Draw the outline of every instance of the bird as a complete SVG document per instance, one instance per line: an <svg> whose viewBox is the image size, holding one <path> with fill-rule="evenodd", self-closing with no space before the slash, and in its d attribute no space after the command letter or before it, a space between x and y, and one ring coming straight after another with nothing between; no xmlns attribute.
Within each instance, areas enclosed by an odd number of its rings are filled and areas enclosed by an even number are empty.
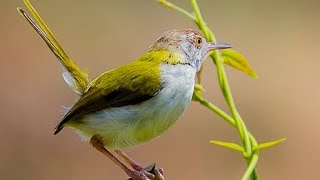
<svg viewBox="0 0 320 180"><path fill-rule="evenodd" d="M88 88L83 95L74 105L63 118L61 122L55 128L54 134L58 133L65 127L70 127L74 128L98 150L104 152L106 147L111 150L120 150L140 145L158 137L174 124L179 117L184 113L192 98L195 82L196 74L199 70L205 57L211 50L229 48L229 45L221 43L208 43L200 33L194 30L188 29L182 30L173 30L163 33L147 50L144 54L135 61L110 71L105 72L90 83ZM147 178L142 174L128 171L126 168L123 168L130 177L135 178Z"/></svg>
<svg viewBox="0 0 320 180"><path fill-rule="evenodd" d="M57 125L54 130L55 135L62 131L65 127L71 127L86 141L90 143L94 148L106 156L122 169L131 179L137 180L164 179L162 169L154 169L154 174L148 172L139 164L134 161L121 150L136 147L155 139L165 132L183 115L191 101L196 81L196 75L205 59L210 52L214 50L224 49L233 47L225 43L216 43L208 42L198 31L191 29L181 29L179 30L170 30L163 33L159 38L155 40L147 50L136 60L112 70L107 71L88 83L86 89L82 92L80 97L68 111ZM33 21L22 9L18 9L21 14L25 17L45 41L52 51L59 49ZM68 70L64 69L63 76L66 82L70 85L74 80L72 76L68 75Z"/></svg>

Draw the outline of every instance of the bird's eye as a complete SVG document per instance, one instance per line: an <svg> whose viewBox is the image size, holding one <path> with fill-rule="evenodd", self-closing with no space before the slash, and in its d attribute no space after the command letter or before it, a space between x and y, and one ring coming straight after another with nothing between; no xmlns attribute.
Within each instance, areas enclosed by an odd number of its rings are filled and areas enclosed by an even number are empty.
<svg viewBox="0 0 320 180"><path fill-rule="evenodd" d="M200 37L196 37L195 42L195 46L199 49L201 46L203 42L202 38Z"/></svg>
<svg viewBox="0 0 320 180"><path fill-rule="evenodd" d="M196 40L198 45L201 45L202 41L202 38L198 37L197 40Z"/></svg>

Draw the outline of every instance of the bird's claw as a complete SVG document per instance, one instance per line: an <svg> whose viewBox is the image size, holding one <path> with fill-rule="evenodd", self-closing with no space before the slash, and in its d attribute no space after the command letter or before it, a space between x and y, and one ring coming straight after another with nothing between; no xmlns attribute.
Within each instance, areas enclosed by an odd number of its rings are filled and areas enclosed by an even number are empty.
<svg viewBox="0 0 320 180"><path fill-rule="evenodd" d="M157 169L154 170L155 175L155 179L153 180L164 180L165 179L164 176L164 170L161 168Z"/></svg>
<svg viewBox="0 0 320 180"><path fill-rule="evenodd" d="M161 168L155 168L155 164L152 164L144 168L140 171L132 170L128 173L126 174L128 174L130 178L127 180L164 180L164 170Z"/></svg>
<svg viewBox="0 0 320 180"><path fill-rule="evenodd" d="M145 171L141 171L131 170L128 172L127 173L127 174L130 178L127 180L153 180L155 176L152 174Z"/></svg>
<svg viewBox="0 0 320 180"><path fill-rule="evenodd" d="M155 176L154 179L151 180L164 180L164 170L161 168L157 169L159 168L156 168L156 164L154 163L144 168L144 170L148 172L148 173L152 173Z"/></svg>

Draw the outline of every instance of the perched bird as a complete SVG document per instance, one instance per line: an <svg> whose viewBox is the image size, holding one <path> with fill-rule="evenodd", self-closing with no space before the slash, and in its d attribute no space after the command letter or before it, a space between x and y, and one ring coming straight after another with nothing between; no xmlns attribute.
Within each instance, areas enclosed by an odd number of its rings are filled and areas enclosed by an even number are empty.
<svg viewBox="0 0 320 180"><path fill-rule="evenodd" d="M81 93L81 97L66 114L58 124L54 130L54 134L58 133L65 127L72 127L86 140L92 144L96 149L108 157L126 172L125 173L134 180L146 180L155 178L153 174L143 171L143 167L136 163L121 151L123 149L133 147L149 141L159 136L175 123L177 119L181 116L188 106L191 100L194 89L196 74L199 70L204 59L210 51L218 49L230 48L230 45L222 43L209 43L199 32L189 29L182 30L173 30L163 33L147 50L144 54L135 61L104 73L89 83L85 91ZM28 20L46 42L52 50L56 48L50 40L50 38L46 38L40 27L33 23ZM163 179L162 171L155 169L155 175L157 179ZM66 82L72 82L73 80L71 76L64 76ZM27 15L20 9L19 11L26 17ZM110 151L114 151L118 156L113 155ZM122 158L125 162L124 164L118 157ZM125 163L129 164L133 169L129 168Z"/></svg>
<svg viewBox="0 0 320 180"><path fill-rule="evenodd" d="M196 72L200 69L203 60L209 51L217 49L228 48L231 46L220 43L213 44L206 41L199 32L192 30L172 30L162 34L140 58L133 62L110 71L105 72L90 83L88 88L83 95L74 105L57 126L53 134L60 133L63 127L73 127L84 137L89 140L100 151L105 151L103 146L110 150L119 150L139 145L149 141L157 137L169 128L183 113L191 101L195 83ZM143 176L142 174L130 172L126 172L130 177Z"/></svg>

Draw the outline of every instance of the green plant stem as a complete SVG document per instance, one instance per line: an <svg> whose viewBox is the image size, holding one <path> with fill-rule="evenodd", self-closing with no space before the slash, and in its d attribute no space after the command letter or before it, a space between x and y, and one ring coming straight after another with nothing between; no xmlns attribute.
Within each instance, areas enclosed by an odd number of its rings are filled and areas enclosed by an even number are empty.
<svg viewBox="0 0 320 180"><path fill-rule="evenodd" d="M236 127L236 123L234 119L218 107L203 97L201 93L199 91L195 91L193 98L194 101L198 101L201 104L209 109L214 112L225 120L231 125L234 127ZM259 180L258 175L255 169L252 169L252 167L255 167L258 161L259 151L254 151L254 152L251 158L249 159L245 158L247 159L248 168L243 177L242 180L248 179L248 173L250 176L250 172L252 172L251 175L252 176L251 179L253 180L257 180L258 178ZM257 146L258 144L253 135L249 132L248 131L248 135L253 147Z"/></svg>
<svg viewBox="0 0 320 180"><path fill-rule="evenodd" d="M240 137L245 149L244 156L247 161L248 167L245 173L242 178L244 180L249 179L250 176L252 180L259 179L255 168L258 161L259 154L258 150L252 152L252 147L259 145L252 134L248 131L244 122L236 108L232 95L230 88L225 70L223 65L223 61L220 55L219 51L214 51L210 55L216 65L217 72L219 83L225 99L229 107L232 117L208 101L203 98L199 92L195 92L194 96L194 100L198 101L203 105L215 112L219 115L229 123L235 127L239 133ZM196 23L208 41L212 42L216 42L216 38L212 32L207 26L205 22L202 17L201 13L196 0L190 0L191 5L193 9L194 15L183 9L165 0L160 0L159 2L169 8L177 11L185 15Z"/></svg>
<svg viewBox="0 0 320 180"><path fill-rule="evenodd" d="M194 101L198 101L201 104L214 112L225 120L231 125L234 127L236 127L236 123L233 117L230 116L221 109L203 97L200 92L198 92L198 91L194 93ZM249 138L252 143L252 146L257 146L258 144L253 135L249 132L248 133Z"/></svg>
<svg viewBox="0 0 320 180"><path fill-rule="evenodd" d="M211 55L215 61L217 70L218 76L220 76L219 81L221 89L224 95L226 101L235 120L237 130L238 130L243 143L245 147L246 155L246 156L250 156L251 154L251 144L248 136L247 129L242 119L235 106L231 92L226 74L225 70L224 69L223 63L220 56L218 52L215 52Z"/></svg>
<svg viewBox="0 0 320 180"><path fill-rule="evenodd" d="M179 7L180 6L177 6L174 4L166 0L159 0L158 2L168 8L179 12L191 19L192 21L196 21L196 18L193 16L195 15L193 15L184 9Z"/></svg>
<svg viewBox="0 0 320 180"><path fill-rule="evenodd" d="M224 69L223 62L220 55L218 51L215 51L211 53L212 60L213 58L215 62L219 79L220 86L224 95L226 101L235 120L237 129L245 146L246 153L251 156L251 147L249 139L247 133L246 127L244 124L242 119L235 106L227 78L227 76ZM213 35L209 36L209 33L210 31L203 19L198 6L196 0L191 0L191 4L193 8L196 17L199 23L198 22L199 27L204 34L207 39L212 42L216 42L216 40Z"/></svg>
<svg viewBox="0 0 320 180"><path fill-rule="evenodd" d="M246 154L244 155L248 157L251 156L251 144L248 136L247 129L241 117L236 108L229 85L226 73L224 68L222 59L218 51L215 51L211 53L212 60L213 59L214 59L219 79L220 86L223 93L226 101L234 118L236 123L236 127L239 132L242 141L245 147ZM210 30L209 29L203 19L198 6L196 0L191 0L191 4L193 8L196 18L198 19L199 27L204 34L207 39L212 42L216 42L216 40L214 37L212 32L211 38L209 35Z"/></svg>
<svg viewBox="0 0 320 180"><path fill-rule="evenodd" d="M259 154L258 153L254 153L250 159L251 160L247 160L247 162L248 166L246 171L242 178L242 180L248 180L251 176L251 180L258 180L259 178L256 170L256 166L259 158Z"/></svg>

